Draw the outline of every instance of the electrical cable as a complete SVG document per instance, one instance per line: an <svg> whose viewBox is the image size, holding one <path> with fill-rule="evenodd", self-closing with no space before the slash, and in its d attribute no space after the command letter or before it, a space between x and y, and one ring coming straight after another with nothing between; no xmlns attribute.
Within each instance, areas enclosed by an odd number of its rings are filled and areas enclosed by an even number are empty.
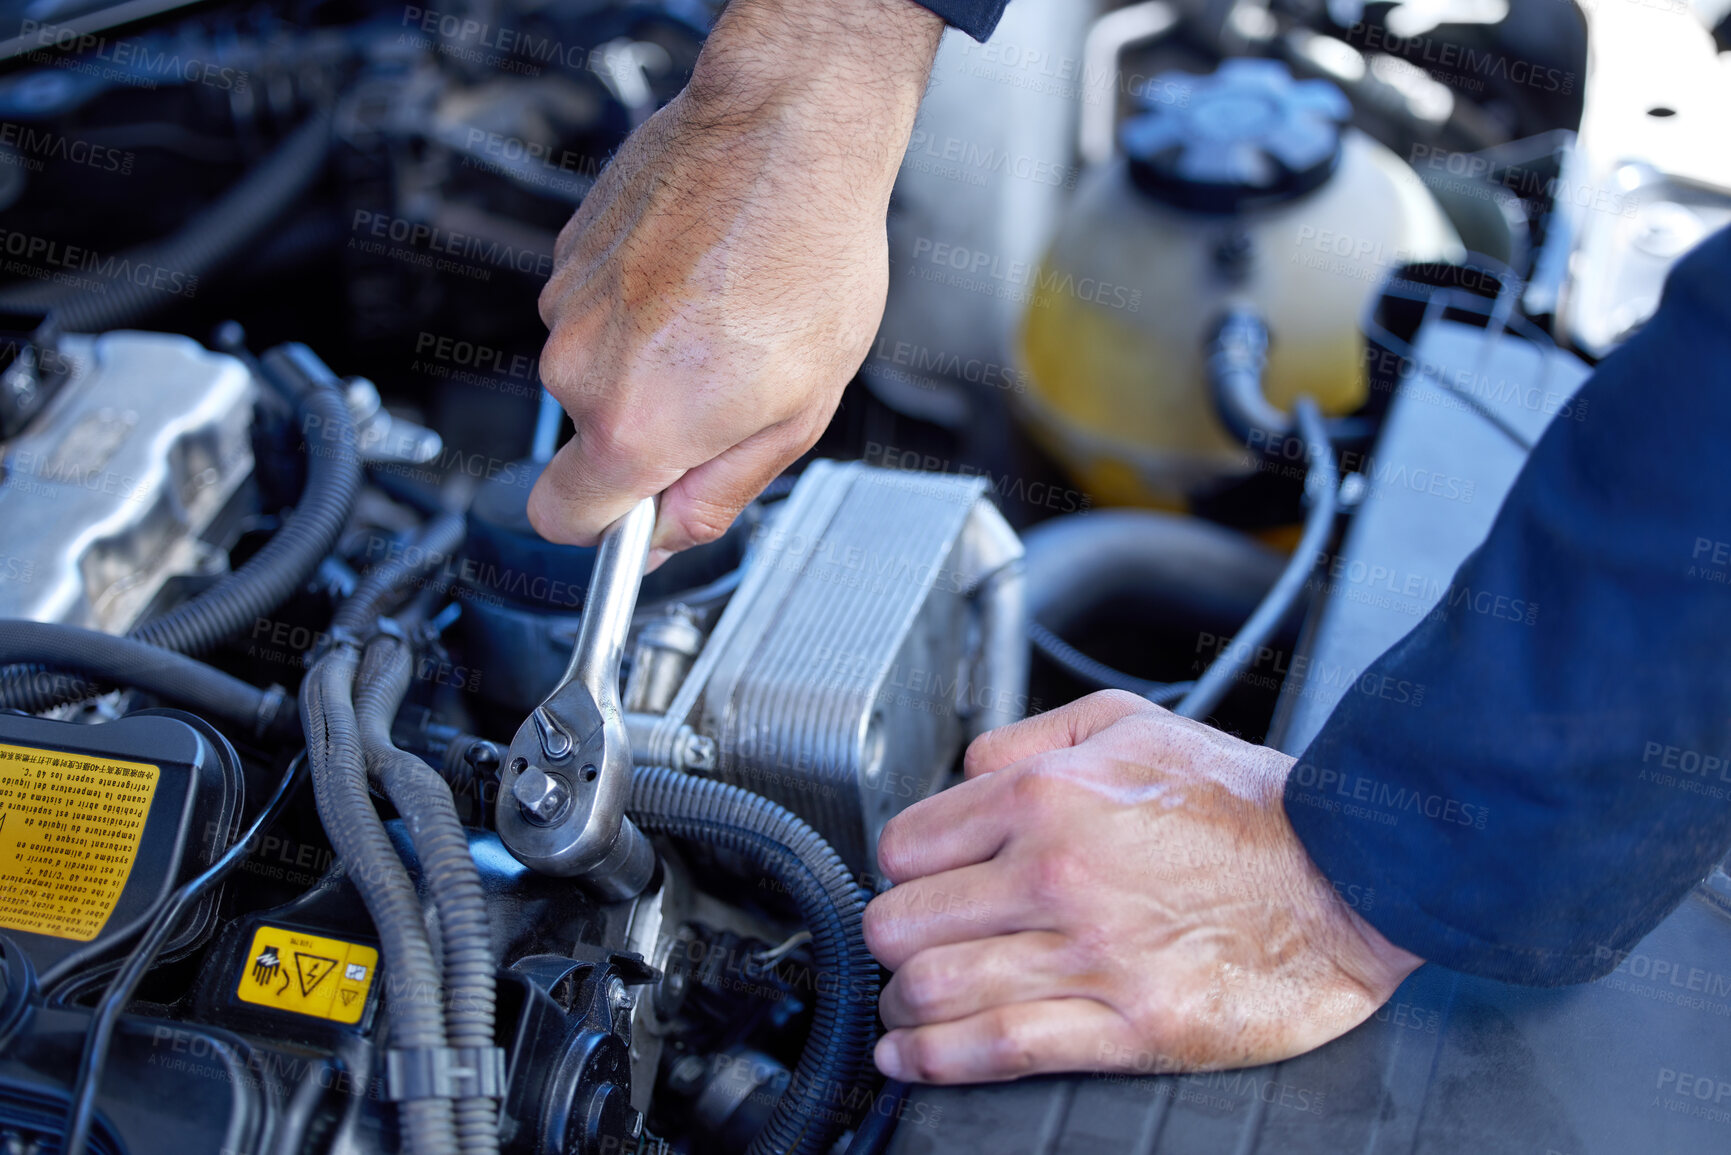
<svg viewBox="0 0 1731 1155"><path fill-rule="evenodd" d="M277 787L247 830L204 871L177 889L170 897L158 919L138 942L98 1003L77 1070L72 1093L62 1155L85 1155L95 1116L95 1100L103 1067L117 1021L154 959L177 924L181 914L244 861L262 833L282 817L307 765L304 750L291 761Z"/></svg>

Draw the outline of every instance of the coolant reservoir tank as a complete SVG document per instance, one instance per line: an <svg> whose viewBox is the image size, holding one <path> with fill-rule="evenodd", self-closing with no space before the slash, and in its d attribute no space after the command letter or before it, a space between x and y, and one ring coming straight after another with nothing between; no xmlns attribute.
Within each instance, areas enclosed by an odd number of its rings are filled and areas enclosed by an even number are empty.
<svg viewBox="0 0 1731 1155"><path fill-rule="evenodd" d="M1348 413L1364 403L1367 378L1359 322L1368 299L1390 272L1406 262L1462 259L1461 242L1420 180L1396 155L1347 124L1351 109L1343 93L1324 80L1295 81L1283 64L1264 60L1234 60L1205 77L1172 72L1150 82L1142 110L1121 128L1124 156L1085 175L1038 272L1020 332L1020 353L1029 378L1021 413L1034 434L1101 503L1181 506L1249 474L1254 461L1216 418L1205 376L1206 346L1228 304L1248 303L1262 313L1270 333L1266 394L1282 410L1307 393L1328 413Z"/></svg>

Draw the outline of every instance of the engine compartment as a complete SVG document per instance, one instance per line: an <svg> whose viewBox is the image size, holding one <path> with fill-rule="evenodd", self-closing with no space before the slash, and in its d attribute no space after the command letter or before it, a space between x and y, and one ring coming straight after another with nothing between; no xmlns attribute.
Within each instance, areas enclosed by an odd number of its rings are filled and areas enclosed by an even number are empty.
<svg viewBox="0 0 1731 1155"><path fill-rule="evenodd" d="M684 85L716 10L707 0L420 5L290 2L124 11L94 3L19 6L0 58L0 406L0 1150L245 1153L495 1150L517 1153L1156 1150L1484 1150L1458 1090L1491 1094L1510 1065L1634 1023L1652 1036L1591 1071L1547 1058L1523 1150L1626 1151L1651 1067L1709 1069L1725 1032L1613 977L1571 996L1524 996L1424 970L1368 1025L1292 1067L1196 1078L1074 1079L945 1091L886 1086L870 1067L880 975L858 932L885 821L953 781L971 737L1106 685L1124 686L1237 734L1296 752L1343 693L1422 696L1422 687L1363 686L1363 668L1444 592L1546 421L1575 419L1573 387L1655 307L1664 268L1731 214L1723 150L1692 149L1719 121L1727 32L1679 9L1668 56L1623 43L1624 4L1421 5L1018 1L991 42L946 39L890 208L891 293L882 328L825 437L718 541L674 557L641 584L619 687L633 767L628 812L654 846L650 882L623 896L530 869L497 816L514 803L511 738L559 679L582 627L597 550L546 543L528 524L527 495L570 425L540 385L536 291L552 269L554 237L620 142ZM1711 882L1654 935L1671 974L1706 966L1731 935ZM1683 1105L1670 1111L1676 1151L1713 1150L1724 1121ZM1209 107L1238 147L1223 157L1195 126ZM1630 121L1631 78L1666 91Z"/></svg>

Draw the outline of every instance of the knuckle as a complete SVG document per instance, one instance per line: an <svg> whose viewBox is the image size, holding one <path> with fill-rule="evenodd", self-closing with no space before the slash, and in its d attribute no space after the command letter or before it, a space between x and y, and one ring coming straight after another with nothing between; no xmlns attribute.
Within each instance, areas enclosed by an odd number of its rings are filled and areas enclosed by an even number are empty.
<svg viewBox="0 0 1731 1155"><path fill-rule="evenodd" d="M877 860L880 873L892 882L901 882L912 873L913 840L906 834L907 822L899 815L886 824L880 836L877 851Z"/></svg>
<svg viewBox="0 0 1731 1155"><path fill-rule="evenodd" d="M1019 1075L1032 1069L1037 1058L1035 1042L1023 1019L1007 1010L999 1010L990 1015L986 1043L990 1064L996 1072L1008 1075Z"/></svg>
<svg viewBox="0 0 1731 1155"><path fill-rule="evenodd" d="M897 975L902 1000L907 1009L919 1020L926 1021L938 1017L951 1000L954 985L952 972L940 962L932 961L929 954L920 954L910 960Z"/></svg>
<svg viewBox="0 0 1731 1155"><path fill-rule="evenodd" d="M1133 713L1143 712L1152 704L1137 695L1121 689L1106 689L1097 692L1084 699L1089 704L1092 711L1101 716L1114 719Z"/></svg>
<svg viewBox="0 0 1731 1155"><path fill-rule="evenodd" d="M1025 813L1037 815L1055 806L1066 792L1065 784L1058 778L1030 766L1018 774L1011 786L1013 803Z"/></svg>
<svg viewBox="0 0 1731 1155"><path fill-rule="evenodd" d="M532 528L542 537L555 544L570 544L574 536L550 484L542 480L532 488L527 503L526 513Z"/></svg>
<svg viewBox="0 0 1731 1155"><path fill-rule="evenodd" d="M705 544L718 540L731 526L743 506L727 500L719 501L694 495L678 513L675 522L681 534L693 545Z"/></svg>
<svg viewBox="0 0 1731 1155"><path fill-rule="evenodd" d="M1092 884L1086 856L1077 850L1066 846L1061 848L1048 848L1038 853L1030 864L1028 884L1033 898L1042 904L1067 908L1073 905L1078 897L1089 893Z"/></svg>
<svg viewBox="0 0 1731 1155"><path fill-rule="evenodd" d="M901 1052L916 1081L928 1083L946 1082L951 1071L951 1060L947 1051L940 1043L925 1032L915 1030L904 1042Z"/></svg>
<svg viewBox="0 0 1731 1155"><path fill-rule="evenodd" d="M899 943L902 936L900 922L894 910L881 897L868 904L862 919L862 933L868 951L883 964L894 970L899 953Z"/></svg>

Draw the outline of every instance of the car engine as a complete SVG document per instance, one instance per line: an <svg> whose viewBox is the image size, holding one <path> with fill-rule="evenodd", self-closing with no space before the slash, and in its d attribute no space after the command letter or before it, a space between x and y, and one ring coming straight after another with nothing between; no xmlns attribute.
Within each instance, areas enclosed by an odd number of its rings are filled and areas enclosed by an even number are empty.
<svg viewBox="0 0 1731 1155"><path fill-rule="evenodd" d="M706 0L6 4L0 69L0 1155L781 1152L1478 1150L1543 1087L1524 1150L1643 1150L1620 1118L1651 1056L1524 1076L1518 1103L1498 1073L1618 1022L1665 1041L1665 1064L1710 1066L1725 1028L1599 983L1568 1008L1428 976L1353 1035L1293 1064L1222 1078L1048 1079L998 1088L905 1089L872 1070L880 973L859 932L885 822L955 780L969 739L1108 685L1296 753L1343 694L1420 697L1424 687L1364 685L1363 669L1443 596L1547 421L1580 419L1573 389L1655 306L1665 270L1731 214L1731 168L1719 147L1731 38L1722 8L1521 0L1492 4L1016 0L992 41L947 37L890 206L891 290L882 328L825 437L725 534L615 589L616 550L549 544L528 523L527 496L570 425L540 383L536 294L553 267L554 237L624 138L683 87L719 6ZM1731 947L1730 904L1711 882L1660 930L1667 957L1701 963ZM561 705L588 645L620 631L575 734ZM1667 1150L1715 1151L1723 1125L1690 1117ZM560 843L585 814L602 829L603 866ZM1465 1086L1491 1105L1478 1123L1427 1109Z"/></svg>

